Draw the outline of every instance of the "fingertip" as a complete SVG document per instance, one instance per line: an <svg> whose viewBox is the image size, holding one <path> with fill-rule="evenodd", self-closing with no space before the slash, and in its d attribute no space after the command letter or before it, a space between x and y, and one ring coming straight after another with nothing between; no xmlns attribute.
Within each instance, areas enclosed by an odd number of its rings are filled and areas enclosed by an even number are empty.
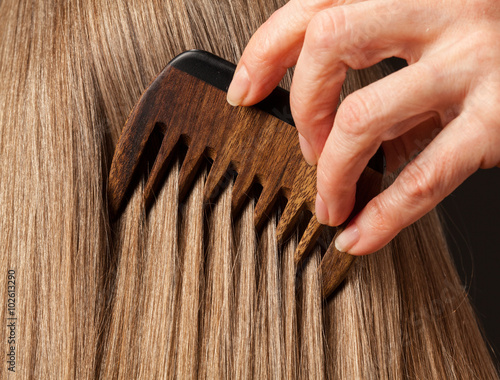
<svg viewBox="0 0 500 380"><path fill-rule="evenodd" d="M316 213L320 212L318 219L320 223L335 227L340 225L346 221L354 207L356 190L352 187L345 187L345 184L334 179L334 174L330 171L331 167L324 165L320 158L317 171L317 196Z"/></svg>
<svg viewBox="0 0 500 380"><path fill-rule="evenodd" d="M355 252L355 247L360 238L360 233L358 228L355 223L351 223L345 230L341 232L339 236L335 240L335 248L341 252L347 252L353 254L351 251L354 249Z"/></svg>
<svg viewBox="0 0 500 380"><path fill-rule="evenodd" d="M375 253L379 251L388 244L390 240L386 242L375 244L369 241L372 240L361 235L357 243L349 249L347 253L354 256L363 256Z"/></svg>
<svg viewBox="0 0 500 380"><path fill-rule="evenodd" d="M304 158L307 163L312 166L317 164L317 157L311 145L304 136L300 133L298 133L300 147Z"/></svg>
<svg viewBox="0 0 500 380"><path fill-rule="evenodd" d="M319 223L324 224L328 224L329 222L329 213L326 204L323 199L319 193L317 193L315 204L315 211L316 217Z"/></svg>
<svg viewBox="0 0 500 380"><path fill-rule="evenodd" d="M244 64L240 63L240 64L234 75L227 92L227 101L230 105L235 106L243 105L245 99L250 89L250 80L247 68Z"/></svg>
<svg viewBox="0 0 500 380"><path fill-rule="evenodd" d="M341 233L337 239L341 238L338 243L341 248L347 247L347 252L352 255L357 256L361 256L371 254L381 249L385 246L398 234L399 230L394 227L391 223L382 221L380 217L373 214L373 207L367 205L360 213L356 215L345 230ZM357 239L352 238L353 234ZM347 240L351 236L351 241ZM355 235L352 230L356 231Z"/></svg>
<svg viewBox="0 0 500 380"><path fill-rule="evenodd" d="M347 217L342 215L335 207L330 207L333 206L331 202L327 203L322 195L318 192L316 197L315 206L315 211L316 217L319 223L330 226L335 227L339 226L346 221ZM346 210L342 210L342 212Z"/></svg>

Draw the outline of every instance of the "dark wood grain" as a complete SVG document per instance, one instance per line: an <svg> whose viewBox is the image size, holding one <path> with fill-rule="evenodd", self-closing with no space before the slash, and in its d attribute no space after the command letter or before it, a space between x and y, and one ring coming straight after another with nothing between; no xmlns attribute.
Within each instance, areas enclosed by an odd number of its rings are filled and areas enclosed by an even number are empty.
<svg viewBox="0 0 500 380"><path fill-rule="evenodd" d="M252 107L231 107L226 101L226 93L176 68L167 66L148 88L132 111L125 125L112 162L108 186L110 213L116 217L126 200L125 196L145 146L154 128L160 128L165 136L145 186L144 197L145 204L151 203L162 179L162 169L168 164L174 148L182 138L187 145L188 149L179 174L180 202L186 196L204 156L208 156L214 161L204 189L204 200L208 201L217 196L229 168L233 168L238 173L233 187L232 210L235 214L240 210L252 185L256 182L262 184L262 191L255 207L254 221L257 229L267 220L279 195L284 195L288 201L277 227L278 242L283 242L294 229L300 212L306 209L312 212L313 216L299 244L295 258L297 264L304 258L314 245L322 227L314 217L314 202L316 194L316 169L305 162L301 154L296 128L267 113ZM330 246L321 265L324 295L328 294L343 278L350 265L352 257L339 254ZM361 194L356 208L376 193L372 190L380 184L372 184L371 168L364 172L357 192ZM369 190L365 195L364 190L369 186Z"/></svg>
<svg viewBox="0 0 500 380"><path fill-rule="evenodd" d="M366 204L381 191L383 178L382 174L367 167L358 181L357 186L356 200L354 208L350 216L343 225L338 228L333 241L328 248L322 260L319 268L322 280L322 293L325 298L332 294L335 290L345 278L356 257L344 252L341 252L336 249L334 243L335 238L342 232L355 215L357 215Z"/></svg>

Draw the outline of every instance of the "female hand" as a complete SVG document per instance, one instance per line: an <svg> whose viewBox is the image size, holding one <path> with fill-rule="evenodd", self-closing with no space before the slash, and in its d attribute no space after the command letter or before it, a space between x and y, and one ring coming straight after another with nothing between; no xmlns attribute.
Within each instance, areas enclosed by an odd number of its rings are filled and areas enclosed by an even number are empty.
<svg viewBox="0 0 500 380"><path fill-rule="evenodd" d="M260 27L251 39L241 58L228 93L228 101L234 105L252 105L263 99L276 87L288 68L296 65L290 96L291 107L305 159L311 164L317 164L317 187L316 212L319 222L335 226L345 221L353 208L357 181L370 158L382 143L386 155L388 170L395 170L417 150L422 150L402 171L392 185L369 203L352 221L336 241L337 248L355 255L371 253L383 247L403 228L422 217L478 168L490 168L500 164L500 1L492 0L291 0ZM390 56L405 58L409 66L349 95L336 110L347 68L359 69L368 67Z"/></svg>

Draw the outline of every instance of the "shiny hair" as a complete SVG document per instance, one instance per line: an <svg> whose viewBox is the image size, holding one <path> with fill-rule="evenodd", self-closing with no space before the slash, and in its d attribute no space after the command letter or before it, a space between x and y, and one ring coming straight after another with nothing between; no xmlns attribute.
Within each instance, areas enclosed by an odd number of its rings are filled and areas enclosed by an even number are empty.
<svg viewBox="0 0 500 380"><path fill-rule="evenodd" d="M252 224L254 201L249 199L240 215L231 216L231 183L214 203L205 208L201 200L208 166L201 168L185 203L178 202L178 175L182 154L170 165L163 185L150 212L146 215L142 202L143 181L137 186L120 220L110 225L107 208L106 183L112 154L129 111L156 74L177 54L191 48L205 49L235 63L254 30L284 2L276 0L94 1L48 1L0 0L0 169L1 315L6 317L12 292L7 277L8 270L15 271L15 344L6 344L11 333L4 326L0 335L2 358L14 356L16 373L24 378L385 378L471 378L493 379L499 376L450 257L435 210L403 231L379 253L360 258L341 288L329 300L322 300L317 268L322 254L319 246L299 269L294 267L293 256L300 231L281 248L276 245L275 232L279 209L258 234ZM382 64L367 70L349 73L344 94L383 76L389 69ZM289 73L282 83L286 88L290 83Z"/></svg>

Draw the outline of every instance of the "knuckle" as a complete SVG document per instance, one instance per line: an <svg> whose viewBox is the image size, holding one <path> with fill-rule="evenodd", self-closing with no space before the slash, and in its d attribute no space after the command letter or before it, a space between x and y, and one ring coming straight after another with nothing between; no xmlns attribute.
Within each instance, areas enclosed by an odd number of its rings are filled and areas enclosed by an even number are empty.
<svg viewBox="0 0 500 380"><path fill-rule="evenodd" d="M254 41L251 47L252 48L251 61L251 65L257 67L261 67L268 64L269 58L273 50L274 40L271 34L265 33L260 33Z"/></svg>
<svg viewBox="0 0 500 380"><path fill-rule="evenodd" d="M430 167L417 158L406 167L400 175L400 183L403 194L407 197L407 201L411 202L427 198L432 197L436 191L434 178L437 176L438 178L442 178L442 170L438 169L447 165L437 165L435 171L433 172Z"/></svg>
<svg viewBox="0 0 500 380"><path fill-rule="evenodd" d="M439 83L443 80L443 76L442 63L436 62L429 60L422 60L412 65L413 74L413 78L419 81L419 78L431 83Z"/></svg>
<svg viewBox="0 0 500 380"><path fill-rule="evenodd" d="M329 51L345 33L347 25L345 14L341 9L336 9L335 11L329 10L318 12L311 20L307 28L306 35L306 43L312 47L316 51Z"/></svg>
<svg viewBox="0 0 500 380"><path fill-rule="evenodd" d="M373 118L373 109L375 109L375 103L377 103L376 96L373 91L368 91L366 88L364 92L357 91L349 95L339 107L336 117L336 124L344 133L353 138L359 138L367 133L370 122Z"/></svg>
<svg viewBox="0 0 500 380"><path fill-rule="evenodd" d="M369 203L366 207L367 214L368 218L367 218L369 226L372 230L382 232L386 232L392 229L395 221L390 215L394 215L394 213L389 210L389 205L379 198L382 197L374 197Z"/></svg>

